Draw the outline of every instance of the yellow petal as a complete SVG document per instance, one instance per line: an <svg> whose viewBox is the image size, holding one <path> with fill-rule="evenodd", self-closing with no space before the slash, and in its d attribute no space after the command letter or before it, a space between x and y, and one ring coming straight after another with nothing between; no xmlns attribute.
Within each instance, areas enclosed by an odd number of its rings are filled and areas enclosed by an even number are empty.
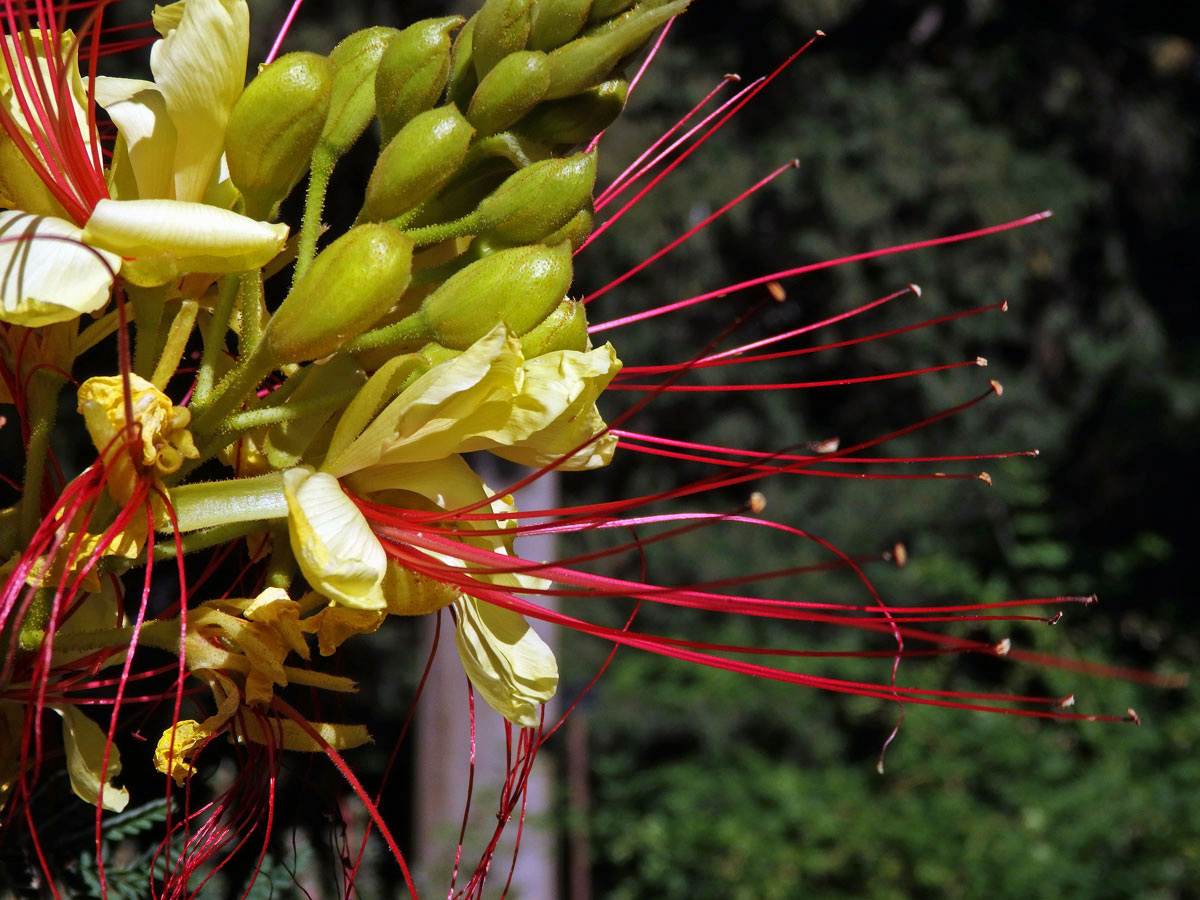
<svg viewBox="0 0 1200 900"><path fill-rule="evenodd" d="M342 490L336 479L325 473L316 473L304 466L283 472L291 545L303 574L313 589L342 605L358 609L379 610L385 607L381 587L387 564L386 554L361 512Z"/></svg>
<svg viewBox="0 0 1200 900"><path fill-rule="evenodd" d="M457 356L434 367L396 397L346 450L324 464L323 470L339 476L379 463L418 462L447 457L479 432L503 427L511 413L513 402L521 387L523 357L518 340L501 325Z"/></svg>
<svg viewBox="0 0 1200 900"><path fill-rule="evenodd" d="M301 627L305 632L317 634L320 654L324 656L332 655L341 644L349 638L359 634L372 633L378 629L386 617L383 611L356 609L331 605L302 621Z"/></svg>
<svg viewBox="0 0 1200 900"><path fill-rule="evenodd" d="M178 272L235 272L260 267L276 257L287 240L287 225L261 222L227 210L203 204L169 200L144 199L127 201L100 200L86 224L83 232L86 242L129 258L163 259L172 263Z"/></svg>
<svg viewBox="0 0 1200 900"><path fill-rule="evenodd" d="M100 309L108 302L114 275L121 267L121 257L85 246L83 232L62 219L36 216L20 211L0 211L0 321L32 327L67 321Z"/></svg>
<svg viewBox="0 0 1200 900"><path fill-rule="evenodd" d="M243 88L246 70L249 27L248 9L244 0L187 0L177 24L163 19L159 24L168 30L163 40L156 42L151 51L151 69L178 134L174 165L174 199L200 202L215 179L223 148L229 115Z"/></svg>
<svg viewBox="0 0 1200 900"><path fill-rule="evenodd" d="M576 449L601 433L604 423L595 406L596 399L620 370L622 365L610 343L588 352L565 350L548 353L524 362L521 392L515 399L510 416L502 428L479 433L460 448L460 452L488 449L497 455L531 467L539 467L553 463L565 454L578 451L558 464L559 469L578 470L595 468L609 464L617 442L616 437L604 435L581 449Z"/></svg>
<svg viewBox="0 0 1200 900"><path fill-rule="evenodd" d="M141 80L107 77L99 77L94 80L96 102L108 113L124 142L125 150L136 184L136 196L115 195L115 199L170 199L175 194L172 174L177 140L176 129L167 111L165 100L155 83Z"/></svg>
<svg viewBox="0 0 1200 900"><path fill-rule="evenodd" d="M67 768L72 787L77 796L94 805L102 805L104 809L120 813L129 802L129 792L124 788L115 788L111 782L121 771L120 755L114 744L109 749L106 769L104 763L107 738L103 730L74 706L55 707L63 719L63 735L67 759Z"/></svg>
<svg viewBox="0 0 1200 900"><path fill-rule="evenodd" d="M470 597L463 597L456 606L459 614L456 641L465 671L478 692L493 708L508 720L523 727L536 727L539 723L538 707L554 696L558 682L557 663L550 649L519 614Z"/></svg>

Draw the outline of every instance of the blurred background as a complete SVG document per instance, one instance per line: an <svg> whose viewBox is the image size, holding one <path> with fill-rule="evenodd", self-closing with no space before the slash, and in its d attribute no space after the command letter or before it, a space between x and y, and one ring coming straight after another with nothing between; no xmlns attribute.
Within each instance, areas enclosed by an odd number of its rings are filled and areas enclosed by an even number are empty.
<svg viewBox="0 0 1200 900"><path fill-rule="evenodd" d="M1098 593L1098 607L1070 607L1060 625L994 623L947 629L1041 651L1164 672L1191 672L1200 653L1197 637L1193 462L1200 433L1196 313L1200 227L1196 168L1200 9L1162 2L1135 4L825 0L695 0L602 147L603 170L610 178L729 72L761 76L821 28L828 35L578 260L580 293L605 284L791 157L799 168L591 307L596 321L798 264L992 224L1049 208L1054 218L1006 235L839 268L786 282L788 301L757 314L738 334L748 340L856 306L917 282L924 292L819 335L817 343L893 328L1007 299L1011 308L845 350L720 375L725 381L789 381L865 375L986 356L991 365L882 384L792 392L676 395L655 401L629 428L767 451L836 435L845 443L877 436L974 396L996 377L1005 396L883 448L888 456L1040 450L1040 457L986 463L995 486L972 481L860 481L792 477L764 483L768 517L808 530L850 553L874 553L903 540L912 560L900 572L880 564L869 574L895 606ZM1119 714L1136 707L1143 726L1045 722L921 707L910 708L879 776L874 765L900 714L895 704L804 691L623 651L577 712L574 736L547 747L563 785L552 826L560 831L562 895L574 900L975 897L1186 899L1200 892L1200 713L1194 695L967 657L906 661L900 681L947 689L1076 694L1080 711ZM714 527L646 550L647 578L657 583L687 583L819 561L822 554L793 540ZM609 335L628 364L686 360L763 294L742 294ZM853 635L645 611L640 628L706 640L830 649L881 648ZM473 9L473 3L311 3L288 46L324 49L356 27ZM579 503L661 489L707 472L678 462L625 454L607 476L563 477L562 497ZM863 587L848 575L824 574L762 586L772 596L866 603ZM567 698L590 680L608 648L567 633L562 654ZM836 660L806 662L806 672L885 681L890 660ZM723 512L745 499L741 492L695 498L688 507ZM638 578L641 560L620 558L608 570ZM620 624L629 609L584 612Z"/></svg>

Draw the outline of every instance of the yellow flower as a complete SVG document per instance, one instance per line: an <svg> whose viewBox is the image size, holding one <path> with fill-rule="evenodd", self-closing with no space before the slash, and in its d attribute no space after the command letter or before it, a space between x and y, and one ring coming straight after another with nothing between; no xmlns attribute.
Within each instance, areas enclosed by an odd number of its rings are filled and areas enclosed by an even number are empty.
<svg viewBox="0 0 1200 900"><path fill-rule="evenodd" d="M154 478L177 471L187 458L195 458L199 455L187 427L190 422L190 412L185 408L175 406L163 392L135 373L128 376L130 390L129 405L132 411L140 452L135 453L136 463L131 460L122 437L127 434L125 380L120 376L104 376L89 378L78 390L78 407L94 444L104 457L108 468L106 481L109 491L118 502L127 503L133 495L139 480L148 476Z"/></svg>
<svg viewBox="0 0 1200 900"><path fill-rule="evenodd" d="M285 471L291 541L300 567L312 587L341 606L416 615L453 604L457 623L456 642L465 670L481 696L507 719L525 727L538 724L538 707L556 691L558 672L552 652L521 616L471 596L468 585L474 581L518 589L544 586L542 580L503 572L451 576L465 565L450 554L421 554L450 576L444 583L389 562L367 519L341 486L362 498L399 508L448 511L472 505L503 515L512 514L511 498L495 498L460 454L484 449L520 463L537 466L558 462L560 469L586 469L608 464L615 445L595 407L595 399L621 367L610 345L588 351L556 351L526 361L519 340L500 325L462 353L433 367L388 403L383 388L393 377L389 366L381 367L341 417L320 473L303 468ZM457 522L463 541L496 553L512 554L512 539L502 534L472 532L502 531L516 522L504 519L499 522ZM378 627L378 620L331 623L321 647L334 647L353 633Z"/></svg>

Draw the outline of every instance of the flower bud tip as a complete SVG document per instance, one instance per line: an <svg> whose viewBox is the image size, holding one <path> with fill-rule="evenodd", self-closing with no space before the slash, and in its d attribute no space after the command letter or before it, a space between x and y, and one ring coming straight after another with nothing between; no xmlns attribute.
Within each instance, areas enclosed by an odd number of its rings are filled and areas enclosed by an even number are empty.
<svg viewBox="0 0 1200 900"><path fill-rule="evenodd" d="M1140 726L1140 719L1136 711L1132 708L1127 708L1126 713L1130 720L1136 725Z"/></svg>
<svg viewBox="0 0 1200 900"><path fill-rule="evenodd" d="M1012 644L1011 639L1005 638L993 645L993 652L998 656L1007 656L1011 650Z"/></svg>
<svg viewBox="0 0 1200 900"><path fill-rule="evenodd" d="M922 294L922 290L920 286L914 283L909 283L908 288L915 296L920 297Z"/></svg>
<svg viewBox="0 0 1200 900"><path fill-rule="evenodd" d="M978 479L983 482L989 486L991 486L993 482L991 476L986 472L979 472Z"/></svg>
<svg viewBox="0 0 1200 900"><path fill-rule="evenodd" d="M776 281L771 281L766 284L769 295L777 302L783 302L786 298L786 292L782 285Z"/></svg>
<svg viewBox="0 0 1200 900"><path fill-rule="evenodd" d="M767 502L764 494L755 490L751 495L749 499L749 509L755 514L760 514L765 508Z"/></svg>
<svg viewBox="0 0 1200 900"><path fill-rule="evenodd" d="M981 356L977 356L975 362L978 367L985 367L989 364L987 358Z"/></svg>
<svg viewBox="0 0 1200 900"><path fill-rule="evenodd" d="M989 383L993 391L997 397L1002 397L1004 390L1002 384L995 380L991 380Z"/></svg>

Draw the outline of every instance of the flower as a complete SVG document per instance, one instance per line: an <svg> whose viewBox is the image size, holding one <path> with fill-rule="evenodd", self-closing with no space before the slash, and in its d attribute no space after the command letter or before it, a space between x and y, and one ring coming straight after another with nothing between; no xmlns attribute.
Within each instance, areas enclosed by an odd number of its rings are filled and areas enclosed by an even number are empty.
<svg viewBox="0 0 1200 900"><path fill-rule="evenodd" d="M31 327L69 320L104 307L115 275L136 286L159 286L192 272L223 273L260 267L279 253L288 234L287 226L255 221L228 209L237 194L218 178L226 124L243 85L248 37L248 12L244 0L191 0L164 8L154 19L161 38L150 53L154 82L100 76L85 89L77 68L79 41L70 30L48 40L45 27L6 35L0 111L0 205L9 209L0 215L0 320ZM104 171L93 103L105 108L119 132L112 167ZM58 90L59 78L66 78L68 90Z"/></svg>

